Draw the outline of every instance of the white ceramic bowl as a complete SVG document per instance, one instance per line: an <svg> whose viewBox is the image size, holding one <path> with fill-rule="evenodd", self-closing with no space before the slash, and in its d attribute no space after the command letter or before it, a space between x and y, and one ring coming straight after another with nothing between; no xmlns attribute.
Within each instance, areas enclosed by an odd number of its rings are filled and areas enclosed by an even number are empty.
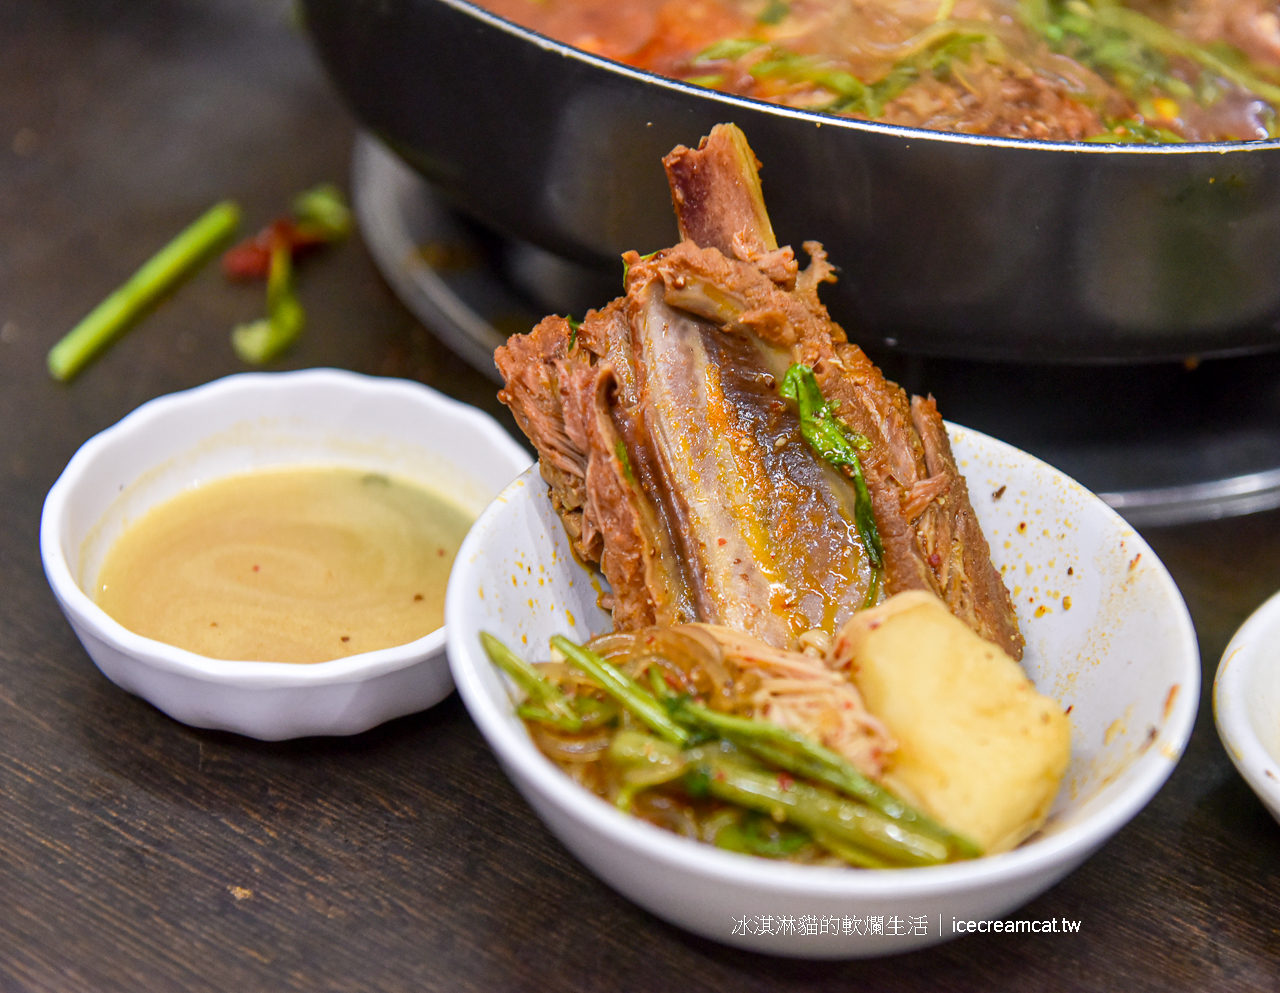
<svg viewBox="0 0 1280 993"><path fill-rule="evenodd" d="M1216 724L1225 749L1238 770L1275 818L1280 822L1280 592L1259 607L1241 627L1226 648L1215 675L1213 701Z"/></svg>
<svg viewBox="0 0 1280 993"><path fill-rule="evenodd" d="M47 578L70 623L94 662L109 679L184 723L272 740L319 734L354 734L394 717L427 708L452 692L452 683L444 655L444 628L409 644L311 665L211 659L134 634L109 617L88 595L107 549L126 527L153 506L199 483L255 469L288 465L336 465L387 473L435 488L476 514L532 461L526 452L488 415L416 383L321 369L292 373L239 375L150 401L83 445L47 495L41 522L41 551Z"/></svg>
<svg viewBox="0 0 1280 993"><path fill-rule="evenodd" d="M1027 645L1024 666L1041 689L1071 708L1073 759L1049 822L1041 833L1015 851L970 862L918 869L867 871L800 866L744 856L686 840L623 814L573 783L535 748L512 708L510 685L486 659L477 636L486 629L532 659L546 658L548 636L558 632L579 641L611 627L608 615L597 607L598 583L576 562L535 467L524 474L483 514L462 546L447 589L446 614L451 665L461 697L510 777L553 833L601 878L654 914L705 937L761 952L811 958L845 958L889 954L936 943L956 935L954 922L1003 918L1071 871L1147 803L1170 774L1188 740L1199 703L1198 644L1184 603L1170 576L1146 543L1115 513L1073 481L1028 455L971 430L951 427L953 445L993 552L1015 599ZM868 919L878 917L882 931L908 929L909 933L866 934ZM819 934L796 933L801 918L816 923Z"/></svg>

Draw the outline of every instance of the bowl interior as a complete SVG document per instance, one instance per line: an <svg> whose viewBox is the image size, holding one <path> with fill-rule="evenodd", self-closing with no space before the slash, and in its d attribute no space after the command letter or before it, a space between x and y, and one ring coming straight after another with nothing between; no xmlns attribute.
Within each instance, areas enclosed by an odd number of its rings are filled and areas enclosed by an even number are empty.
<svg viewBox="0 0 1280 993"><path fill-rule="evenodd" d="M1039 845L1096 845L1135 813L1161 785L1185 747L1198 705L1200 659L1190 619L1178 590L1153 552L1122 519L1079 485L1038 460L974 431L951 427L953 446L993 554L1015 601L1027 645L1023 665L1040 689L1071 709L1073 758L1048 824L1037 838L1013 853L944 870L980 871L983 863L1024 859ZM518 760L536 776L561 774L536 752L512 709L509 685L484 658L477 632L486 629L532 659L545 656L548 637L559 632L579 640L611 628L610 617L596 605L602 582L576 563L537 471L529 470L488 509L464 544L451 578L446 612L453 674L469 709L504 761Z"/></svg>
<svg viewBox="0 0 1280 993"><path fill-rule="evenodd" d="M1273 647L1271 651L1259 650L1250 670L1246 694L1247 715L1254 734L1273 763L1280 764L1280 652ZM1280 646L1280 640L1271 640L1269 645ZM1280 632L1273 631L1273 637L1280 639ZM1276 788L1280 792L1280 782Z"/></svg>
<svg viewBox="0 0 1280 993"><path fill-rule="evenodd" d="M76 455L51 493L47 511L56 549L49 575L58 593L87 614L102 614L91 602L95 578L113 541L152 507L188 489L218 478L268 467L339 466L389 474L434 491L475 516L530 461L523 449L486 415L417 384L325 370L298 373L241 375L152 401L89 442Z"/></svg>
<svg viewBox="0 0 1280 993"><path fill-rule="evenodd" d="M1218 728L1229 756L1246 780L1280 820L1280 715L1280 594L1276 594L1254 612L1232 639L1224 652L1215 677L1214 708Z"/></svg>

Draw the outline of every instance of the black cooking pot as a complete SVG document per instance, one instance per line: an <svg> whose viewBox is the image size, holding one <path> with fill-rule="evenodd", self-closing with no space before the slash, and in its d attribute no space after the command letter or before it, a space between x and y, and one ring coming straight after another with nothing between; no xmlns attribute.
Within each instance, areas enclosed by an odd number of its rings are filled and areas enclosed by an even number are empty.
<svg viewBox="0 0 1280 993"><path fill-rule="evenodd" d="M676 227L660 158L676 144L694 145L718 121L741 125L760 160L766 200L780 243L823 242L841 275L823 298L854 340L930 355L1046 361L1152 360L1240 353L1280 346L1280 143L1146 146L1059 144L958 135L872 124L769 105L669 80L579 52L457 0L304 0L306 23L324 64L361 122L431 181L460 209L496 229L585 264L618 269L623 250L647 252L675 242Z"/></svg>

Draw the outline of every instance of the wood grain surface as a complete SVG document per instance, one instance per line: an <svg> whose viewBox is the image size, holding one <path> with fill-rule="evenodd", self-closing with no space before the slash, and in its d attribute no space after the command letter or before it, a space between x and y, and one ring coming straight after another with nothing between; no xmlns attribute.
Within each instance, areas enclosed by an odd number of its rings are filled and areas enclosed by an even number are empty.
<svg viewBox="0 0 1280 993"><path fill-rule="evenodd" d="M1280 988L1280 830L1233 769L1218 740L1208 700L1214 668L1235 627L1280 584L1280 513L1145 533L1182 587L1199 632L1205 678L1199 720L1187 754L1156 799L1084 866L1015 916L1080 919L1079 935L969 935L924 952L866 962L808 963L748 954L681 933L647 914L593 878L546 832L502 774L455 695L433 709L355 737L270 744L184 727L112 685L94 668L61 615L42 574L36 536L43 497L79 444L147 399L242 370L227 342L231 326L259 315L262 288L230 284L210 265L71 384L54 384L43 369L46 349L168 237L215 200L236 197L252 230L284 210L294 193L320 180L346 182L354 123L331 92L286 4L262 0L0 1L0 989L21 991L548 990L801 990L1255 990ZM356 238L301 263L297 288L311 319L302 341L272 368L333 366L421 380L494 413L510 426L490 383L449 352L394 299Z"/></svg>

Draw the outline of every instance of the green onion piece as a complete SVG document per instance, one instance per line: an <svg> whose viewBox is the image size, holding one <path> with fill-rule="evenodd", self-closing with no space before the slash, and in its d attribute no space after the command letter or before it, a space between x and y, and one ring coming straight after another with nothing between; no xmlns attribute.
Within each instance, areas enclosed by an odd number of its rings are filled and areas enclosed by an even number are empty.
<svg viewBox="0 0 1280 993"><path fill-rule="evenodd" d="M562 653L567 660L589 675L624 707L656 733L660 738L673 744L684 745L691 739L689 733L672 719L663 706L645 689L600 656L588 649L577 645L559 634L550 639L552 646Z"/></svg>
<svg viewBox="0 0 1280 993"><path fill-rule="evenodd" d="M869 448L869 441L837 422L830 404L823 397L810 366L794 362L786 372L780 390L783 396L796 402L799 409L801 433L815 453L834 466L846 469L855 489L855 523L873 570L883 569L883 548L875 521L873 509L858 455L858 448Z"/></svg>
<svg viewBox="0 0 1280 993"><path fill-rule="evenodd" d="M292 252L287 242L280 238L272 246L267 292L267 317L235 328L232 334L232 345L237 355L244 361L251 364L262 364L277 356L299 336L305 323L305 312L293 292L292 281Z"/></svg>
<svg viewBox="0 0 1280 993"><path fill-rule="evenodd" d="M220 243L234 232L239 223L240 209L234 202L224 201L212 207L139 268L131 278L98 305L49 351L47 359L48 368L53 378L63 382L71 379L93 358L140 317L146 309L185 277Z"/></svg>
<svg viewBox="0 0 1280 993"><path fill-rule="evenodd" d="M525 691L528 697L554 718L553 722L571 732L581 729L582 721L569 700L554 683L547 679L533 666L513 651L500 640L487 632L482 631L479 636L483 648L491 661Z"/></svg>
<svg viewBox="0 0 1280 993"><path fill-rule="evenodd" d="M324 183L300 194L293 200L292 209L299 222L332 242L349 236L353 226L351 211L338 188L332 184Z"/></svg>

